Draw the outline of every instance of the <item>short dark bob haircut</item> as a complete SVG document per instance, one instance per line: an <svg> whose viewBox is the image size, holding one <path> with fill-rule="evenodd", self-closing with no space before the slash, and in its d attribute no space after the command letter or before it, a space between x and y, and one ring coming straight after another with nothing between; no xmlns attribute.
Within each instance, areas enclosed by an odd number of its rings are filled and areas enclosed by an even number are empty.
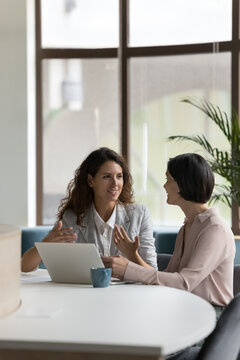
<svg viewBox="0 0 240 360"><path fill-rule="evenodd" d="M208 202L212 194L214 186L214 176L213 172L211 168L205 159L201 156L197 154L193 153L185 153L187 154L182 154L170 159L168 162L167 170L177 183L180 191L179 192L182 198L188 201L199 203L204 203Z"/></svg>
<svg viewBox="0 0 240 360"><path fill-rule="evenodd" d="M133 203L132 178L126 162L122 156L121 156L113 150L106 147L102 147L90 153L87 157L75 171L75 175L68 185L66 197L61 200L58 210L57 219L61 220L65 211L70 208L77 215L77 224L80 225L83 217L87 209L90 207L94 200L94 195L93 190L88 183L88 175L95 176L103 164L108 161L114 161L122 168L123 178L123 186L122 191L118 199L118 203L123 204L128 204Z"/></svg>

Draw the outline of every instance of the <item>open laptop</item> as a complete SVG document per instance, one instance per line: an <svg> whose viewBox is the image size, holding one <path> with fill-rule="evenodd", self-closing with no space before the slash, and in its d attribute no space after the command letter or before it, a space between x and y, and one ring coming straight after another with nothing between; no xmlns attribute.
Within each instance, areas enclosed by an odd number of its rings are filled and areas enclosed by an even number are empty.
<svg viewBox="0 0 240 360"><path fill-rule="evenodd" d="M35 245L48 271L51 278L54 282L68 283L91 284L90 269L92 267L105 267L94 244L70 243L60 243L40 242L36 242Z"/></svg>

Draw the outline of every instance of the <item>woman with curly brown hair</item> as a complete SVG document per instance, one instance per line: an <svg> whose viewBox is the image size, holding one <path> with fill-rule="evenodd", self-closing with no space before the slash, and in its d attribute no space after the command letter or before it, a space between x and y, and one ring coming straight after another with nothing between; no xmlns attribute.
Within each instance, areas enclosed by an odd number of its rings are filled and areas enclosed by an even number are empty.
<svg viewBox="0 0 240 360"><path fill-rule="evenodd" d="M100 255L105 256L121 255L136 263L145 267L157 267L152 225L148 211L144 205L138 205L133 202L132 182L132 178L125 160L118 154L114 151L108 148L101 148L92 152L75 171L75 176L70 182L67 188L67 195L61 202L58 211L57 217L58 221L50 232L43 240L45 242L70 242L91 243L95 244ZM24 253L22 260L22 271L30 271L36 268L41 261L40 255L35 247ZM117 237L126 232L128 232L133 240L122 244L117 241Z"/></svg>

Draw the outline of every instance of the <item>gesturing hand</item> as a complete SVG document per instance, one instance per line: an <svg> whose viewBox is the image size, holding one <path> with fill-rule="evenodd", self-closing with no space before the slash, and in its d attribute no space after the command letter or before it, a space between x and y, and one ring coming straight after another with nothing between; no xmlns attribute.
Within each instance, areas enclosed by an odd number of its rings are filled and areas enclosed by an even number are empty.
<svg viewBox="0 0 240 360"><path fill-rule="evenodd" d="M131 240L128 236L125 230L121 225L120 228L116 225L115 224L114 231L114 241L118 249L130 260L134 261L138 252L138 249L140 245L139 238L139 236L136 236L134 241Z"/></svg>
<svg viewBox="0 0 240 360"><path fill-rule="evenodd" d="M71 231L74 229L72 227L62 228L62 221L59 221L56 225L43 240L43 242L76 242L77 236L77 234Z"/></svg>

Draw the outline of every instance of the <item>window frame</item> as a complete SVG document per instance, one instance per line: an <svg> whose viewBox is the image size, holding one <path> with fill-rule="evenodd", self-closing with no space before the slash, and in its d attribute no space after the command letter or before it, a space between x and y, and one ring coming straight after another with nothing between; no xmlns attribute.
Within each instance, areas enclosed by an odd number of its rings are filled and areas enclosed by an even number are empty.
<svg viewBox="0 0 240 360"><path fill-rule="evenodd" d="M37 225L41 225L43 216L43 149L42 126L42 61L45 59L67 59L114 58L118 59L119 71L119 112L121 135L121 152L125 159L129 163L129 95L129 59L139 57L166 56L170 56L211 53L216 52L230 52L231 56L231 106L239 112L239 64L240 38L239 15L240 8L239 4L240 0L232 0L232 40L228 41L207 43L165 46L133 47L128 46L129 22L129 0L119 0L119 48L94 48L88 49L76 48L41 48L41 0L35 0L35 19L36 53L36 162L37 166L36 189L36 196L37 210L36 219ZM232 202L232 227L234 234L240 234L240 210L236 203Z"/></svg>

